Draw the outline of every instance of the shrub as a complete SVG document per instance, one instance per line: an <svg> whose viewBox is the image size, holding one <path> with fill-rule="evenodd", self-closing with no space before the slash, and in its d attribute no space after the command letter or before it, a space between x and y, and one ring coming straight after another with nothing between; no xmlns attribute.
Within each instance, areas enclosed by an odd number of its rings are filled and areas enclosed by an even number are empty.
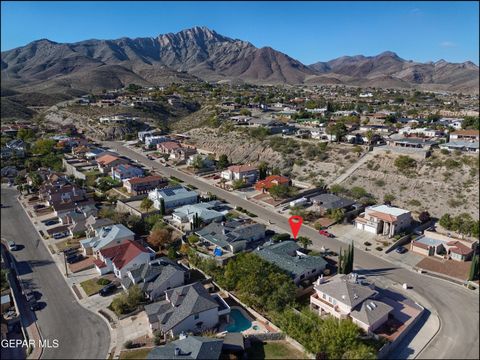
<svg viewBox="0 0 480 360"><path fill-rule="evenodd" d="M278 242L288 240L292 237L289 236L291 235L287 233L283 233L281 234L276 234L272 236L271 240L275 242Z"/></svg>
<svg viewBox="0 0 480 360"><path fill-rule="evenodd" d="M129 340L124 343L124 347L127 349L131 349L135 347L132 341L130 340Z"/></svg>
<svg viewBox="0 0 480 360"><path fill-rule="evenodd" d="M403 171L411 170L411 169L415 168L417 164L415 160L412 158L408 156L404 155L400 155L397 159L395 159L394 165L396 166L398 170Z"/></svg>
<svg viewBox="0 0 480 360"><path fill-rule="evenodd" d="M383 251L383 248L381 246L377 246L375 249L378 251Z"/></svg>
<svg viewBox="0 0 480 360"><path fill-rule="evenodd" d="M385 181L381 179L377 180L376 179L375 184L376 186L381 187L385 186Z"/></svg>
<svg viewBox="0 0 480 360"><path fill-rule="evenodd" d="M97 284L99 285L103 285L103 286L107 285L111 283L111 281L105 278L99 278L101 279L97 280Z"/></svg>

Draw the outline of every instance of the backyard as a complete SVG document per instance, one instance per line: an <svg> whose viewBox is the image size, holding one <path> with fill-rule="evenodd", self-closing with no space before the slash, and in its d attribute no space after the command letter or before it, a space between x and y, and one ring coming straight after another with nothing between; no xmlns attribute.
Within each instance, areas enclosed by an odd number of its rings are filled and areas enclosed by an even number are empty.
<svg viewBox="0 0 480 360"><path fill-rule="evenodd" d="M247 354L249 359L305 359L305 356L298 350L293 347L285 341L261 342L256 341L251 343L251 347L247 350Z"/></svg>

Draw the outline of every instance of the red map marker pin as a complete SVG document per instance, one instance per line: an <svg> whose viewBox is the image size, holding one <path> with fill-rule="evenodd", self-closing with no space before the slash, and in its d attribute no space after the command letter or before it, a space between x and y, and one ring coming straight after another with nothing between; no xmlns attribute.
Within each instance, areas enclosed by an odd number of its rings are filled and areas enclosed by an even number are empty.
<svg viewBox="0 0 480 360"><path fill-rule="evenodd" d="M289 223L292 231L293 237L296 240L298 233L301 227L303 222L303 218L300 216L291 216L289 219Z"/></svg>

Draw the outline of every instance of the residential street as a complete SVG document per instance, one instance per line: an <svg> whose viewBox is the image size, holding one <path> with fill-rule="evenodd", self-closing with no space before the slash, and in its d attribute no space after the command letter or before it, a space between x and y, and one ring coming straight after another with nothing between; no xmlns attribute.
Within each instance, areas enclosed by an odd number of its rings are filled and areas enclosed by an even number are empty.
<svg viewBox="0 0 480 360"><path fill-rule="evenodd" d="M392 264L367 252L355 249L355 267L366 270L357 270L357 272L370 276L385 277L400 284L406 283L411 286L413 291L426 300L421 304L440 318L440 328L438 333L418 357L431 359L446 358L479 358L478 322L479 316L479 304L478 293L452 283L408 270ZM234 205L239 206L255 214L264 221L269 221L286 232L290 232L288 218L237 196L222 189L213 186L195 177L162 165L145 157L126 147L121 142L104 142L104 145L116 150L120 154L142 163L168 176L174 176L196 187L201 191L209 192L216 195ZM310 237L314 243L313 247L318 249L323 246L331 250L338 251L341 245L346 246L338 240L321 237L315 229L303 226L299 234ZM403 351L402 355L408 354L408 349Z"/></svg>
<svg viewBox="0 0 480 360"><path fill-rule="evenodd" d="M94 359L106 358L110 344L110 333L106 322L98 315L94 314L80 306L62 276L43 242L39 237L28 217L17 200L18 192L12 188L6 188L2 187L1 192L2 204L7 207L1 209L1 237L6 240L14 240L17 245L24 245L22 249L12 252L16 260L19 273L30 280L32 289L40 294L39 303L46 303L45 307L36 313L38 326L43 340L49 340L51 345L54 339L58 339L59 348L47 348L43 350L42 358L49 359L61 359L72 358L85 359L89 358Z"/></svg>

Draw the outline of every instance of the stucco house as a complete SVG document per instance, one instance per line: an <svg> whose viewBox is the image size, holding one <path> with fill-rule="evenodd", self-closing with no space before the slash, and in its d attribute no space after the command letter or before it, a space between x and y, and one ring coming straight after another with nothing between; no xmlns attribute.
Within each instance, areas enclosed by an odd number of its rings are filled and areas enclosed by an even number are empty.
<svg viewBox="0 0 480 360"><path fill-rule="evenodd" d="M256 167L248 165L232 165L225 170L221 172L221 177L226 180L229 181L241 180L248 184L254 184L257 180L259 175L259 171Z"/></svg>
<svg viewBox="0 0 480 360"><path fill-rule="evenodd" d="M107 247L100 250L96 253L96 258L94 261L94 265L99 274L102 275L113 272L117 278L121 279L127 276L128 271L141 265L149 262L154 254L153 254L137 242L132 240L126 240L118 244Z"/></svg>
<svg viewBox="0 0 480 360"><path fill-rule="evenodd" d="M94 254L100 250L107 247L118 244L126 240L133 240L135 235L133 232L122 224L116 224L112 225L104 226L95 230L95 236L80 241L81 248L83 251L84 255L89 255Z"/></svg>
<svg viewBox="0 0 480 360"><path fill-rule="evenodd" d="M219 221L223 220L228 211L220 201L215 200L213 201L193 204L185 205L175 209L172 215L172 221L176 226L181 228L184 230L193 230L193 225L194 217L197 216L200 221L205 225L206 225L214 221Z"/></svg>
<svg viewBox="0 0 480 360"><path fill-rule="evenodd" d="M369 232L375 234L380 234L388 237L392 237L397 234L407 229L411 226L412 220L411 212L403 209L386 205L374 205L366 208L364 213L360 214L354 221L354 224L357 229Z"/></svg>
<svg viewBox="0 0 480 360"><path fill-rule="evenodd" d="M339 319L350 319L367 333L371 333L377 329L388 320L389 315L392 311L393 307L381 301L375 299L378 293L373 287L361 284L357 280L354 273L348 275L338 274L325 282L321 277L315 283L314 288L315 292L310 298L310 307L320 315L331 315Z"/></svg>
<svg viewBox="0 0 480 360"><path fill-rule="evenodd" d="M230 312L230 308L226 302L217 294L209 294L201 283L197 282L188 285L165 291L165 300L146 305L145 309L152 332L159 330L166 337L174 337L183 332L189 332L198 333L216 327L219 323L222 316L228 321L228 317Z"/></svg>
<svg viewBox="0 0 480 360"><path fill-rule="evenodd" d="M180 185L175 186L171 186L160 189L156 189L148 193L148 198L152 200L156 209L161 209L161 201L163 200L166 211L185 205L197 203L198 199L198 194L194 191L186 188Z"/></svg>

